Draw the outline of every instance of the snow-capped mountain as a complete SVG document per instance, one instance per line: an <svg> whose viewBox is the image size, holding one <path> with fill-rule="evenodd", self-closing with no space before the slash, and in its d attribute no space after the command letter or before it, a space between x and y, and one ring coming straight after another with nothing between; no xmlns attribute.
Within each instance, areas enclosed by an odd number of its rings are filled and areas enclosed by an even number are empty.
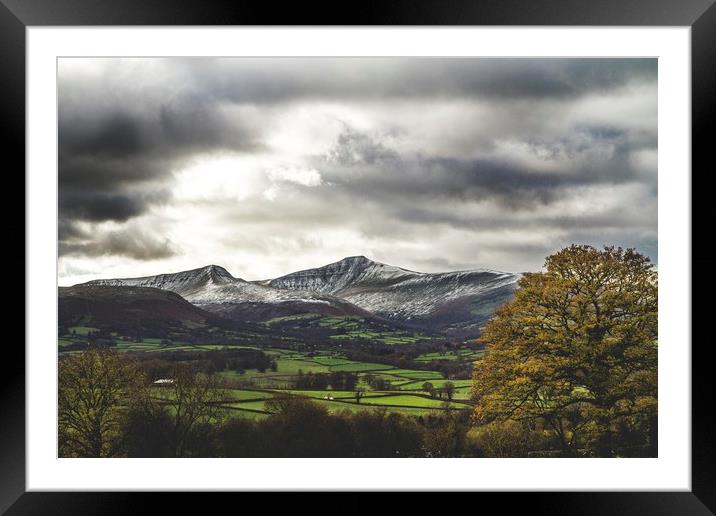
<svg viewBox="0 0 716 516"><path fill-rule="evenodd" d="M93 280L85 285L100 285L150 287L171 291L203 309L242 321L262 321L281 316L303 313L312 313L328 315L353 315L376 318L433 330L452 330L462 333L473 333L491 316L495 309L512 297L520 275L484 269L439 273L421 273L373 261L363 256L353 256L318 268L299 271L271 280L251 282L232 276L225 268L215 265L176 273L136 278Z"/></svg>
<svg viewBox="0 0 716 516"><path fill-rule="evenodd" d="M363 256L353 256L322 267L297 272L266 282L270 286L275 288L325 293L338 297L375 314L390 319L418 323L479 323L490 317L495 308L512 297L520 275L484 269L439 273L421 273L373 261Z"/></svg>
<svg viewBox="0 0 716 516"><path fill-rule="evenodd" d="M243 320L262 319L251 315L251 311L264 314L267 318L295 313L308 312L324 313L340 315L369 315L362 310L343 300L330 295L305 291L280 289L245 281L234 277L224 268L216 265L210 265L205 267L182 272L135 278L90 280L86 285L134 286L157 288L174 292L193 304L213 312L219 313Z"/></svg>

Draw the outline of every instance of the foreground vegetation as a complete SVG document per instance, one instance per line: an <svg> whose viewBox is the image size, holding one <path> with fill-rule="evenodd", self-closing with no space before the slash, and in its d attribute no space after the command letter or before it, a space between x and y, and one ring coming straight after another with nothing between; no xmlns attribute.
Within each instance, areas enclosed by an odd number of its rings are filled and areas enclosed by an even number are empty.
<svg viewBox="0 0 716 516"><path fill-rule="evenodd" d="M185 364L175 364L169 378L158 386L149 380L141 362L110 349L95 348L63 358L60 362L59 427L60 457L189 457L193 456L326 457L449 456L466 453L463 444L469 428L469 411L464 403L442 401L427 394L408 394L397 396L387 393L356 391L331 391L331 400L323 400L327 391L233 389L220 375L198 372Z"/></svg>

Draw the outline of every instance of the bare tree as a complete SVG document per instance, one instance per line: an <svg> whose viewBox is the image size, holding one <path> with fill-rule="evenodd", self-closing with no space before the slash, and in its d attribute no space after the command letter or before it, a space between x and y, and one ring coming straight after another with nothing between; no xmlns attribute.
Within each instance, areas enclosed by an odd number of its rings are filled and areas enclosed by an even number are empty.
<svg viewBox="0 0 716 516"><path fill-rule="evenodd" d="M198 425L211 423L221 418L224 411L219 404L226 399L226 390L224 384L214 375L195 373L190 366L183 364L178 364L175 369L171 384L172 394L168 404L174 417L173 426L173 438L177 458L185 455L187 439L191 431Z"/></svg>
<svg viewBox="0 0 716 516"><path fill-rule="evenodd" d="M119 455L122 450L121 427L128 405L146 397L144 377L141 371L133 361L127 357L107 349L90 349L81 353L62 359L59 364L58 393L58 433L59 455L66 457L111 457Z"/></svg>

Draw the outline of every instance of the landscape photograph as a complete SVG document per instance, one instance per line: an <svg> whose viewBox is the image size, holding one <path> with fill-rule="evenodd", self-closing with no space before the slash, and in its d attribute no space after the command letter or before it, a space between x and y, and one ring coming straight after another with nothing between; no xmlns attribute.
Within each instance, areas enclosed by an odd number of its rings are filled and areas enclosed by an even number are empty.
<svg viewBox="0 0 716 516"><path fill-rule="evenodd" d="M629 458L658 456L657 59L638 58L336 58L162 57L158 58L58 58L57 457L251 458Z"/></svg>

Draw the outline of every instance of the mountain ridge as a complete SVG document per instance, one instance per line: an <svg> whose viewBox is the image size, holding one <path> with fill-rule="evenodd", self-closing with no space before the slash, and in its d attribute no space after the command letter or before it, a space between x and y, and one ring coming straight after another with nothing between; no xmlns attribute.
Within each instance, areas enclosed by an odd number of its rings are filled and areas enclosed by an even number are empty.
<svg viewBox="0 0 716 516"><path fill-rule="evenodd" d="M263 314L261 319L311 312L329 315L345 315L368 316L372 315L362 309L334 296L308 292L297 292L275 288L247 281L233 276L223 267L216 265L210 265L179 272L132 278L104 279L93 280L80 285L99 286L128 286L157 288L176 293L191 303L209 311L225 316L245 321L252 320L252 312Z"/></svg>
<svg viewBox="0 0 716 516"><path fill-rule="evenodd" d="M489 306L510 298L521 275L481 268L448 272L430 273L418 272L370 260L363 256L345 258L322 267L300 271L271 280L268 284L275 287L296 290L316 291L337 296L387 319L430 324L436 313L443 320L446 316L441 309L448 304L455 308L465 305L474 305L481 298L490 298ZM465 306L459 318L468 318L473 311L469 306ZM476 319L480 322L484 319L479 312Z"/></svg>
<svg viewBox="0 0 716 516"><path fill-rule="evenodd" d="M303 313L371 317L431 329L450 329L475 333L492 314L497 307L511 298L522 275L481 268L448 272L432 273L417 272L372 260L362 255L355 255L319 267L298 271L272 279L260 281L247 281L233 276L223 267L213 264L185 271L134 278L106 279L93 280L83 285L141 286L165 289L180 295L190 302L208 311L239 320L263 319Z"/></svg>

